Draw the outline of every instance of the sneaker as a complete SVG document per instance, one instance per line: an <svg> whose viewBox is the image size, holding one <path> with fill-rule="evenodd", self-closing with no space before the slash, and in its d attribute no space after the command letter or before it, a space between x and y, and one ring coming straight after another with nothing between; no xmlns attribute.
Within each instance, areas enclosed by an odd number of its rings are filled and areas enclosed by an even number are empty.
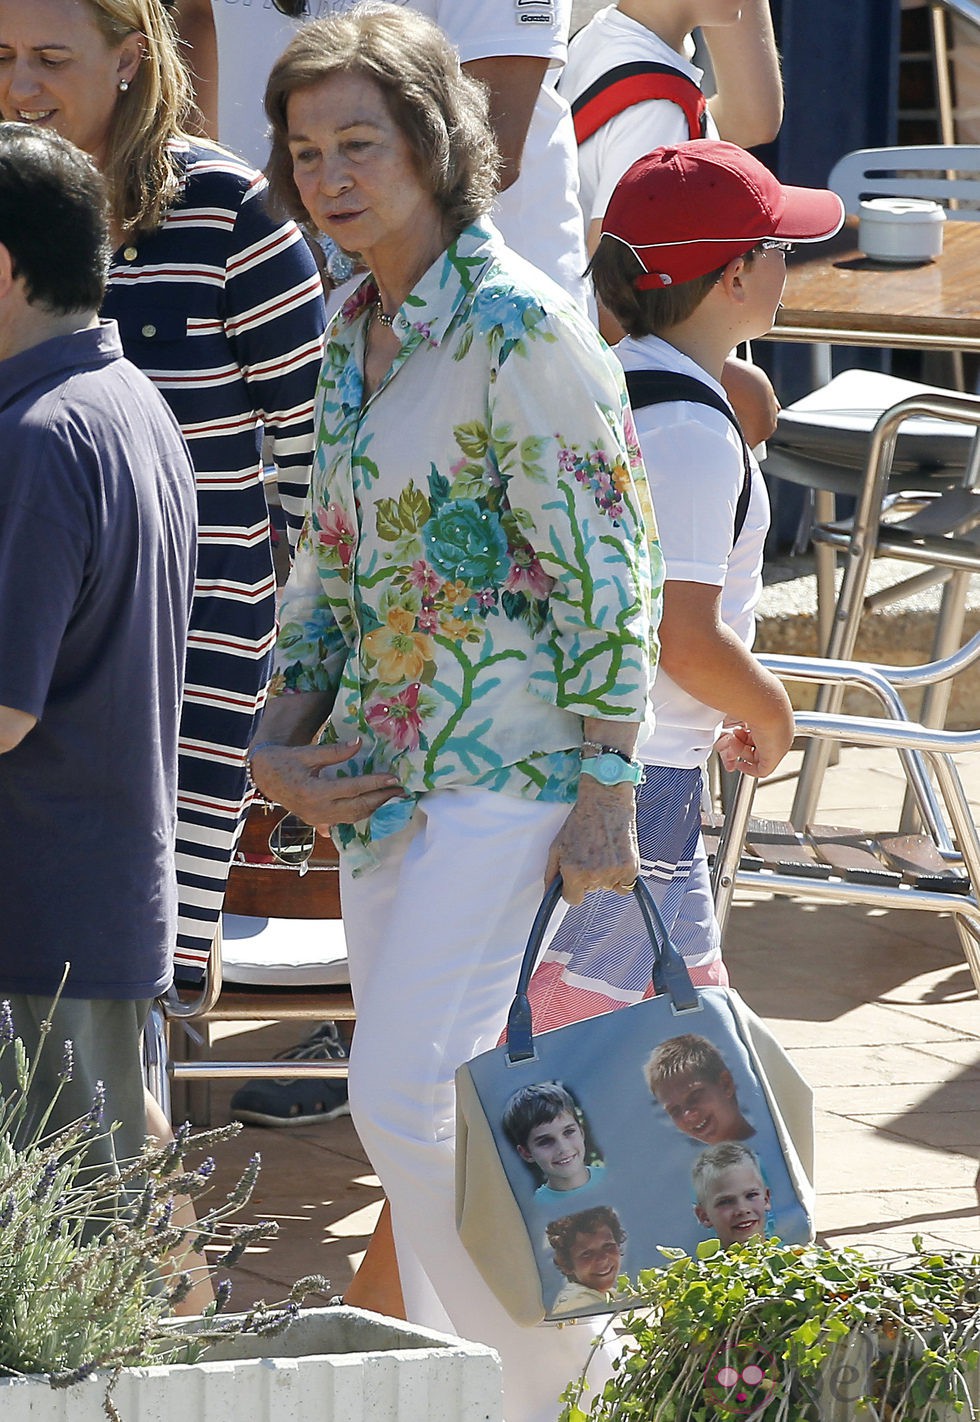
<svg viewBox="0 0 980 1422"><path fill-rule="evenodd" d="M248 1123L275 1127L298 1126L327 1121L349 1114L347 1080L307 1077L296 1078L257 1078L248 1081L233 1094L230 1107L232 1118ZM303 1041L277 1054L276 1059L284 1061L311 1061L346 1060L347 1052L334 1022L327 1022L320 1025Z"/></svg>

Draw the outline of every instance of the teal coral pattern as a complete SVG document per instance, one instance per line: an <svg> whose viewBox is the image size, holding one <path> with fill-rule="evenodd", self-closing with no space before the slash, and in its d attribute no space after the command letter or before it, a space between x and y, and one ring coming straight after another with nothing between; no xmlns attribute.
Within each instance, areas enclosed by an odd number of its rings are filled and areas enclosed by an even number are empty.
<svg viewBox="0 0 980 1422"><path fill-rule="evenodd" d="M512 275L510 255L487 224L466 229L422 279L395 318L401 349L379 388L365 402L362 373L366 334L376 290L369 277L335 319L327 344L317 403L318 446L308 516L283 600L272 695L324 690L335 697L327 739L361 737L364 747L338 774L394 769L411 798L386 805L368 824L339 827L338 840L367 864L371 843L404 826L413 811L413 797L429 789L473 783L506 793L556 800L575 798L582 716L642 720L654 662L662 569L644 476L618 364L583 318L542 277L540 290L528 285L528 267Z"/></svg>

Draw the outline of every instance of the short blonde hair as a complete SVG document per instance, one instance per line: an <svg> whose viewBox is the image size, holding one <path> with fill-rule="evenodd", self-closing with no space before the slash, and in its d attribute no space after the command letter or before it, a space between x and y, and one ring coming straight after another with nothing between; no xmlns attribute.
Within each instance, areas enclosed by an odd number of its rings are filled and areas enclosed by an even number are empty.
<svg viewBox="0 0 980 1422"><path fill-rule="evenodd" d="M499 154L489 121L487 90L461 70L457 53L436 25L419 15L395 5L371 3L306 25L274 64L265 91L265 108L271 127L271 150L267 173L274 202L301 223L310 220L297 191L288 144L287 102L293 93L316 85L337 74L355 74L380 88L392 116L411 148L419 177L427 183L453 237L490 207L498 190Z"/></svg>
<svg viewBox="0 0 980 1422"><path fill-rule="evenodd" d="M721 1142L703 1151L696 1159L691 1171L692 1183L697 1203L704 1209L710 1204L709 1193L722 1173L737 1166L747 1166L755 1172L762 1187L766 1188L760 1161L756 1153L740 1142Z"/></svg>
<svg viewBox="0 0 980 1422"><path fill-rule="evenodd" d="M159 0L86 0L106 43L114 49L134 32L144 40L144 56L126 92L118 94L110 127L103 172L108 188L112 222L127 233L156 229L180 195L183 182L182 168L168 146L173 139L185 137L185 127L194 102L190 77L178 50L175 26Z"/></svg>

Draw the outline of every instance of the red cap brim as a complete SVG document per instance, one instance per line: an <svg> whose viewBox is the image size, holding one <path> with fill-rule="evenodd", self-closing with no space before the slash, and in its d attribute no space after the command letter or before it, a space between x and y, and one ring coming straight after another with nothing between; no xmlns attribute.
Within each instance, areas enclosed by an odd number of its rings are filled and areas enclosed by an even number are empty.
<svg viewBox="0 0 980 1422"><path fill-rule="evenodd" d="M798 187L782 184L784 204L772 235L778 238L798 242L814 242L831 238L841 227L845 219L845 210L841 198L831 190Z"/></svg>

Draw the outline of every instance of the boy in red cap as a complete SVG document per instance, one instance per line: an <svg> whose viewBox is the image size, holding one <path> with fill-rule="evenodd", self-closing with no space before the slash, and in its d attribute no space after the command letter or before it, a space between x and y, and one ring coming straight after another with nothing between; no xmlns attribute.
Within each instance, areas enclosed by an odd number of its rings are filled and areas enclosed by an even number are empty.
<svg viewBox="0 0 980 1422"><path fill-rule="evenodd" d="M660 663L650 699L657 726L636 749L647 769L638 793L637 820L642 872L696 983L726 982L699 820L703 768L716 744L726 767L758 776L771 774L789 747L795 734L790 703L781 684L751 653L769 509L765 486L720 383L722 368L733 346L770 330L782 294L789 243L822 240L837 231L844 218L841 200L830 191L785 187L757 160L734 144L697 139L657 150L631 165L612 194L590 269L598 295L629 333L615 349L625 368L666 565ZM650 945L633 897L601 892L568 911L531 985L535 1019L544 1028L622 1005L644 995L650 984Z"/></svg>

